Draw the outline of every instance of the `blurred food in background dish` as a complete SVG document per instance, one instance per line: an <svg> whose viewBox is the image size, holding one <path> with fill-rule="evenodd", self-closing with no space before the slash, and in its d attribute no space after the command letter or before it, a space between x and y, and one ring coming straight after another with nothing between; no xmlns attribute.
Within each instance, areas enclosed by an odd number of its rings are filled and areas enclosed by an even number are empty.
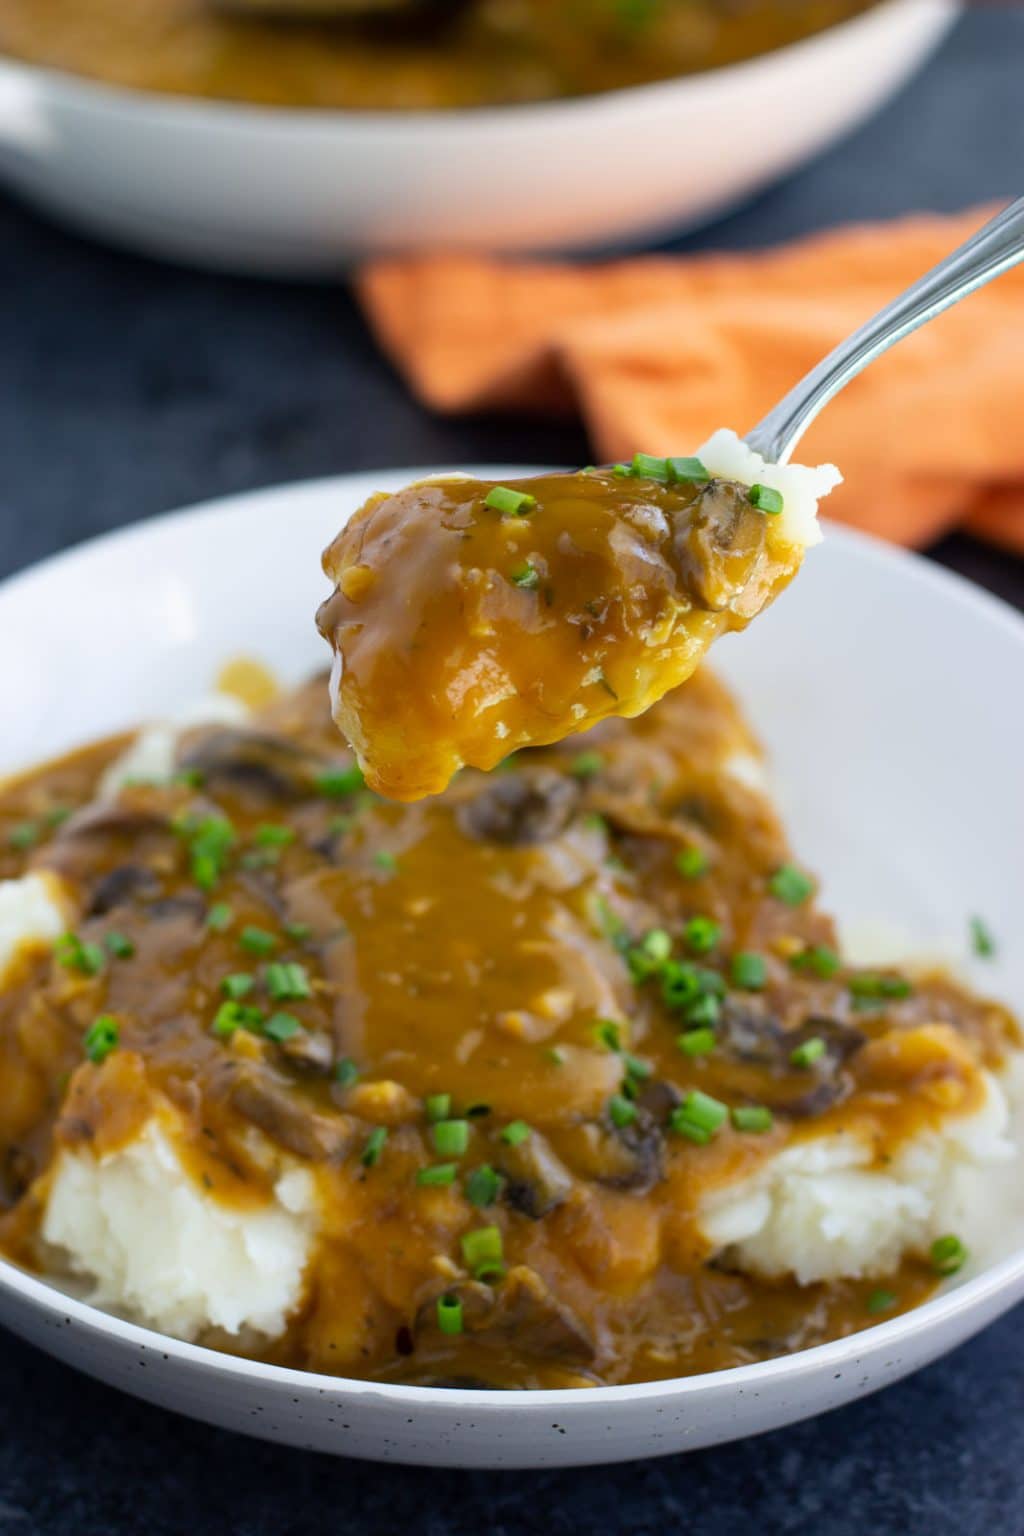
<svg viewBox="0 0 1024 1536"><path fill-rule="evenodd" d="M870 7L869 0L532 0L221 0L3 0L0 4L0 49L28 62L138 89L290 107L407 110L470 107L580 96L718 67L790 44Z"/></svg>

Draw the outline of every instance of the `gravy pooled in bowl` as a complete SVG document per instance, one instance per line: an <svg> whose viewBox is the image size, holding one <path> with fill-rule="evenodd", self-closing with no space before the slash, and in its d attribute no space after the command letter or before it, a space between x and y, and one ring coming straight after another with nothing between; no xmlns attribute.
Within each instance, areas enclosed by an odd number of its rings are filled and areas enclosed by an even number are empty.
<svg viewBox="0 0 1024 1536"><path fill-rule="evenodd" d="M29 773L0 790L0 1246L8 1256L152 1327L235 1353L337 1375L422 1384L533 1388L591 1386L684 1375L765 1359L847 1334L922 1300L965 1260L991 1164L1012 1154L1006 1092L1020 1039L1009 1013L942 976L850 967L758 783L758 752L727 692L703 669L637 720L607 719L578 741L521 753L490 775L467 769L442 796L403 806L374 796L336 738L322 677L241 719L96 745Z"/></svg>
<svg viewBox="0 0 1024 1536"><path fill-rule="evenodd" d="M716 637L746 626L794 577L807 544L817 541L816 503L840 478L834 470L768 466L729 433L719 433L697 457L665 460L638 454L632 464L490 484L458 475L423 481L395 494L378 494L356 513L324 555L324 568L337 589L318 614L319 628L336 652L332 689L335 717L374 790L401 801L439 792L463 765L489 770L515 749L551 743L611 715L634 716L689 677ZM743 483L717 470L722 463L749 477Z"/></svg>

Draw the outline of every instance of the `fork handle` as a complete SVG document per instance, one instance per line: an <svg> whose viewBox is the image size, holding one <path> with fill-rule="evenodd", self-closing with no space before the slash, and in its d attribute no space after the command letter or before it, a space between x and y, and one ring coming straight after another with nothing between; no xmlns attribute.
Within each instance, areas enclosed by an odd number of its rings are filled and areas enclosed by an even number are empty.
<svg viewBox="0 0 1024 1536"><path fill-rule="evenodd" d="M1016 199L959 247L829 353L746 435L746 442L771 463L786 463L800 438L824 406L854 377L893 345L949 307L1024 259L1024 197Z"/></svg>

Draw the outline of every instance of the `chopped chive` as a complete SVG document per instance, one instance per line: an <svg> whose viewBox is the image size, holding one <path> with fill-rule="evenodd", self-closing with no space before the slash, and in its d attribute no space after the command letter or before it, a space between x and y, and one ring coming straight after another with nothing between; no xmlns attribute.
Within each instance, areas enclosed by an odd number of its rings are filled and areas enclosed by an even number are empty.
<svg viewBox="0 0 1024 1536"><path fill-rule="evenodd" d="M381 1154L388 1137L388 1128L379 1125L371 1131L367 1139L360 1157L360 1161L363 1166L368 1168L374 1166L379 1162Z"/></svg>
<svg viewBox="0 0 1024 1536"><path fill-rule="evenodd" d="M469 1122L464 1119L445 1119L437 1122L432 1126L431 1135L435 1149L441 1156L452 1157L462 1156L468 1148L470 1129Z"/></svg>
<svg viewBox="0 0 1024 1536"><path fill-rule="evenodd" d="M867 1299L865 1304L867 1312L872 1315L878 1315L891 1310L898 1304L898 1298L894 1292L880 1288L871 1292Z"/></svg>
<svg viewBox="0 0 1024 1536"><path fill-rule="evenodd" d="M500 1140L511 1146L517 1146L527 1140L531 1133L531 1127L524 1120L515 1120L504 1127L500 1134Z"/></svg>
<svg viewBox="0 0 1024 1536"><path fill-rule="evenodd" d="M511 573L511 581L518 588L530 590L534 590L538 587L540 578L539 573L532 564L526 562Z"/></svg>
<svg viewBox="0 0 1024 1536"><path fill-rule="evenodd" d="M930 1247L930 1257L932 1266L939 1275L949 1276L957 1272L967 1260L968 1252L962 1241L954 1234L947 1234L936 1239Z"/></svg>
<svg viewBox="0 0 1024 1536"><path fill-rule="evenodd" d="M707 482L710 478L709 472L699 457L671 457L666 460L669 483L682 483Z"/></svg>
<svg viewBox="0 0 1024 1536"><path fill-rule="evenodd" d="M310 925L298 922L284 924L284 931L286 936L298 943L304 942L310 938L312 934L312 929Z"/></svg>
<svg viewBox="0 0 1024 1536"><path fill-rule="evenodd" d="M764 1106L751 1105L735 1107L731 1112L732 1124L736 1130L744 1133L761 1134L770 1130L775 1121L771 1110Z"/></svg>
<svg viewBox="0 0 1024 1536"><path fill-rule="evenodd" d="M809 1068L826 1053L826 1043L821 1037L813 1036L804 1041L790 1053L790 1061L792 1065L800 1069Z"/></svg>
<svg viewBox="0 0 1024 1536"><path fill-rule="evenodd" d="M621 1026L614 1020L599 1020L594 1027L594 1035L596 1040L612 1052L618 1052L622 1049Z"/></svg>
<svg viewBox="0 0 1024 1536"><path fill-rule="evenodd" d="M608 1100L608 1111L609 1117L615 1127L621 1129L627 1127L637 1118L637 1106L622 1094L615 1094Z"/></svg>
<svg viewBox="0 0 1024 1536"><path fill-rule="evenodd" d="M625 463L616 463L611 466L611 471L613 475L619 478L628 477L632 475L632 469L630 465Z"/></svg>
<svg viewBox="0 0 1024 1536"><path fill-rule="evenodd" d="M249 870L257 870L270 868L278 863L282 849L278 847L263 847L247 850L242 854L239 861L242 868Z"/></svg>
<svg viewBox="0 0 1024 1536"><path fill-rule="evenodd" d="M189 852L191 877L202 890L210 891L224 872L229 854L236 841L235 831L230 821L222 816L208 816L196 821L186 818L178 824L178 830L184 836Z"/></svg>
<svg viewBox="0 0 1024 1536"><path fill-rule="evenodd" d="M809 972L823 979L830 979L841 966L841 959L835 950L825 945L811 945L792 956L789 962L791 968L796 971Z"/></svg>
<svg viewBox="0 0 1024 1536"><path fill-rule="evenodd" d="M105 937L104 942L108 952L114 957L120 959L127 959L133 957L135 953L135 944L131 939L119 932L111 931Z"/></svg>
<svg viewBox="0 0 1024 1536"><path fill-rule="evenodd" d="M470 1203L479 1208L487 1207L496 1201L501 1191L503 1181L500 1175L489 1165L483 1165L471 1172L465 1183L465 1194Z"/></svg>
<svg viewBox="0 0 1024 1536"><path fill-rule="evenodd" d="M83 1049L88 1060L95 1064L101 1063L119 1044L119 1023L113 1015L104 1014L97 1017L83 1035Z"/></svg>
<svg viewBox="0 0 1024 1536"><path fill-rule="evenodd" d="M570 773L576 778L582 780L587 780L594 777L600 773L604 765L604 759L598 751L588 750L576 754L572 759L569 766Z"/></svg>
<svg viewBox="0 0 1024 1536"><path fill-rule="evenodd" d="M326 771L318 776L315 781L315 787L318 794L326 798L347 798L366 786L362 770L354 764L346 768Z"/></svg>
<svg viewBox="0 0 1024 1536"><path fill-rule="evenodd" d="M514 516L523 516L536 506L536 497L528 493L503 486L494 486L484 498L484 505L505 515Z"/></svg>
<svg viewBox="0 0 1024 1536"><path fill-rule="evenodd" d="M287 826L277 824L265 823L256 828L253 839L256 844L262 847L282 847L294 842L296 834L294 830Z"/></svg>
<svg viewBox="0 0 1024 1536"><path fill-rule="evenodd" d="M206 921L207 926L215 931L223 931L228 928L233 920L233 911L229 904L223 902L219 902L212 905L207 912Z"/></svg>
<svg viewBox="0 0 1024 1536"><path fill-rule="evenodd" d="M385 850L377 850L373 856L373 863L375 867L383 871L392 873L396 871L398 867L398 861L396 857L392 852Z"/></svg>
<svg viewBox="0 0 1024 1536"><path fill-rule="evenodd" d="M691 1057L695 1057L711 1053L715 1049L716 1038L712 1028L698 1028L689 1030L677 1036L676 1044L682 1052Z"/></svg>
<svg viewBox="0 0 1024 1536"><path fill-rule="evenodd" d="M72 807L58 805L46 812L44 820L47 828L55 828L63 824L72 814Z"/></svg>
<svg viewBox="0 0 1024 1536"><path fill-rule="evenodd" d="M255 978L250 973L233 973L222 978L221 989L225 996L234 1000L239 1000L250 992L255 984Z"/></svg>
<svg viewBox="0 0 1024 1536"><path fill-rule="evenodd" d="M972 916L970 920L970 932L973 951L980 958L990 958L995 955L997 948L996 942L985 922L979 916Z"/></svg>
<svg viewBox="0 0 1024 1536"><path fill-rule="evenodd" d="M282 1011L277 1011L272 1014L263 1027L264 1034L271 1039L279 1043L289 1040L301 1032L303 1028L300 1020L290 1013Z"/></svg>
<svg viewBox="0 0 1024 1536"><path fill-rule="evenodd" d="M773 873L768 882L769 891L778 899L791 906L801 906L815 891L814 881L803 871L793 864L784 864Z"/></svg>
<svg viewBox="0 0 1024 1536"><path fill-rule="evenodd" d="M717 1022L721 1011L721 1002L718 996L711 992L705 992L692 1001L683 1011L684 1021L691 1026L712 1026Z"/></svg>
<svg viewBox="0 0 1024 1536"><path fill-rule="evenodd" d="M666 484L669 478L668 460L638 451L634 456L630 467L632 476L653 479Z"/></svg>
<svg viewBox="0 0 1024 1536"><path fill-rule="evenodd" d="M862 1008L878 1007L886 1000L900 1001L912 995L911 983L903 977L870 972L863 972L848 977L847 986L856 1006Z"/></svg>
<svg viewBox="0 0 1024 1536"><path fill-rule="evenodd" d="M671 1113L670 1124L672 1129L702 1144L722 1126L728 1117L728 1107L720 1101L698 1090L691 1090ZM700 1133L694 1137L693 1132Z"/></svg>
<svg viewBox="0 0 1024 1536"><path fill-rule="evenodd" d="M335 1081L342 1087L350 1087L356 1083L360 1075L359 1069L354 1060L348 1056L335 1063L332 1074Z"/></svg>
<svg viewBox="0 0 1024 1536"><path fill-rule="evenodd" d="M8 845L14 850L21 851L26 851L35 845L40 836L40 830L36 822L27 821L19 824L10 829L7 836Z"/></svg>
<svg viewBox="0 0 1024 1536"><path fill-rule="evenodd" d="M622 1059L628 1076L644 1081L653 1075L653 1068L651 1064L642 1058L627 1052Z"/></svg>
<svg viewBox="0 0 1024 1536"><path fill-rule="evenodd" d="M238 1028L258 1029L262 1026L264 1017L262 1011L256 1007L245 1005L237 1001L229 1000L221 1004L213 1019L213 1032L221 1038L231 1037Z"/></svg>
<svg viewBox="0 0 1024 1536"><path fill-rule="evenodd" d="M661 988L663 1000L668 1008L676 1010L688 1007L701 995L701 984L697 968L688 962L672 962L667 963L661 972Z"/></svg>
<svg viewBox="0 0 1024 1536"><path fill-rule="evenodd" d="M740 951L732 957L730 971L733 984L741 989L755 991L763 989L767 979L767 966L764 956L756 952Z"/></svg>
<svg viewBox="0 0 1024 1536"><path fill-rule="evenodd" d="M264 979L270 997L276 1002L309 999L312 995L312 988L306 967L298 962L274 962L267 965L264 972Z"/></svg>
<svg viewBox="0 0 1024 1536"><path fill-rule="evenodd" d="M782 494L776 489L756 482L750 488L748 494L748 502L759 510L769 515L777 515L783 511L784 501Z"/></svg>
<svg viewBox="0 0 1024 1536"><path fill-rule="evenodd" d="M699 878L706 874L710 866L709 856L702 849L692 846L682 850L677 854L674 862L676 871L684 878L689 879Z"/></svg>
<svg viewBox="0 0 1024 1536"><path fill-rule="evenodd" d="M96 975L103 969L105 958L103 949L98 944L83 942L75 933L67 932L59 937L55 945L55 954L59 964L65 968L86 975Z"/></svg>
<svg viewBox="0 0 1024 1536"><path fill-rule="evenodd" d="M443 1334L454 1336L463 1333L463 1311L462 1304L457 1297L446 1295L438 1298L436 1305L436 1313L439 1330Z"/></svg>
<svg viewBox="0 0 1024 1536"><path fill-rule="evenodd" d="M251 953L258 955L265 955L271 953L277 946L278 941L275 935L256 926L250 925L243 928L238 937L239 946Z"/></svg>
<svg viewBox="0 0 1024 1536"><path fill-rule="evenodd" d="M461 1239L461 1250L465 1262L470 1271L475 1271L482 1265L503 1262L503 1241L500 1229L494 1225L475 1229L463 1235Z"/></svg>
<svg viewBox="0 0 1024 1536"><path fill-rule="evenodd" d="M721 936L721 926L711 918L701 915L690 918L684 929L684 941L693 953L702 954L710 952L717 944Z"/></svg>
<svg viewBox="0 0 1024 1536"><path fill-rule="evenodd" d="M416 1173L416 1183L420 1186L445 1186L453 1184L457 1176L457 1163L445 1163L422 1168Z"/></svg>
<svg viewBox="0 0 1024 1536"><path fill-rule="evenodd" d="M544 1052L545 1058L554 1065L559 1067L564 1065L566 1058L563 1050L557 1046L546 1047Z"/></svg>
<svg viewBox="0 0 1024 1536"><path fill-rule="evenodd" d="M427 1096L425 1103L425 1111L428 1121L435 1123L450 1118L451 1100L451 1095L446 1092Z"/></svg>
<svg viewBox="0 0 1024 1536"><path fill-rule="evenodd" d="M660 963L668 959L671 955L672 943L670 936L665 929L651 929L642 938L640 947L651 960Z"/></svg>

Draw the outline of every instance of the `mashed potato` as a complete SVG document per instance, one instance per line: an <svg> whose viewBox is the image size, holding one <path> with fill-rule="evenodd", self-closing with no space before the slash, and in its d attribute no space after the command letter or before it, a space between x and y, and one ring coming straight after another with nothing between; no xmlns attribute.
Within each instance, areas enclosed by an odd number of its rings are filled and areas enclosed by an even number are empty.
<svg viewBox="0 0 1024 1536"><path fill-rule="evenodd" d="M0 882L0 982L9 973L19 953L26 947L51 945L67 927L67 900L59 880L47 871Z"/></svg>
<svg viewBox="0 0 1024 1536"><path fill-rule="evenodd" d="M272 1337L278 1335L300 1300L316 1224L313 1180L308 1171L297 1166L284 1173L275 1183L273 1200L262 1209L235 1209L211 1198L187 1172L173 1145L173 1110L168 1106L139 1136L114 1153L98 1159L88 1150L64 1150L58 1157L51 1180L41 1234L45 1243L58 1250L66 1268L90 1281L89 1301L181 1338L194 1339L214 1327L235 1335L245 1329Z"/></svg>
<svg viewBox="0 0 1024 1536"><path fill-rule="evenodd" d="M754 1176L718 1190L705 1199L699 1223L710 1248L728 1252L730 1261L743 1271L770 1278L791 1274L802 1284L834 1279L882 1276L895 1270L904 1254L925 1254L936 1237L953 1230L972 1248L982 1233L978 1219L986 1207L988 1170L1015 1157L1007 1092L991 1074L985 1074L986 1101L973 1115L950 1116L941 1129L911 1137L883 1167L877 1165L872 1147L852 1132L799 1139L762 1166Z"/></svg>
<svg viewBox="0 0 1024 1536"><path fill-rule="evenodd" d="M109 766L99 785L100 799L112 799L126 785L132 782L166 783L173 775L178 743L184 732L196 726L217 724L232 725L243 723L250 713L245 705L233 695L218 692L210 694L171 719L154 722L139 731L126 751Z"/></svg>
<svg viewBox="0 0 1024 1536"><path fill-rule="evenodd" d="M762 484L779 491L785 500L783 510L779 517L779 530L790 543L797 546L810 547L820 542L823 536L818 521L818 502L842 482L842 475L834 465L806 466L791 464L782 465L769 463L732 430L719 428L698 451L698 456L712 475L732 479L747 485Z"/></svg>

